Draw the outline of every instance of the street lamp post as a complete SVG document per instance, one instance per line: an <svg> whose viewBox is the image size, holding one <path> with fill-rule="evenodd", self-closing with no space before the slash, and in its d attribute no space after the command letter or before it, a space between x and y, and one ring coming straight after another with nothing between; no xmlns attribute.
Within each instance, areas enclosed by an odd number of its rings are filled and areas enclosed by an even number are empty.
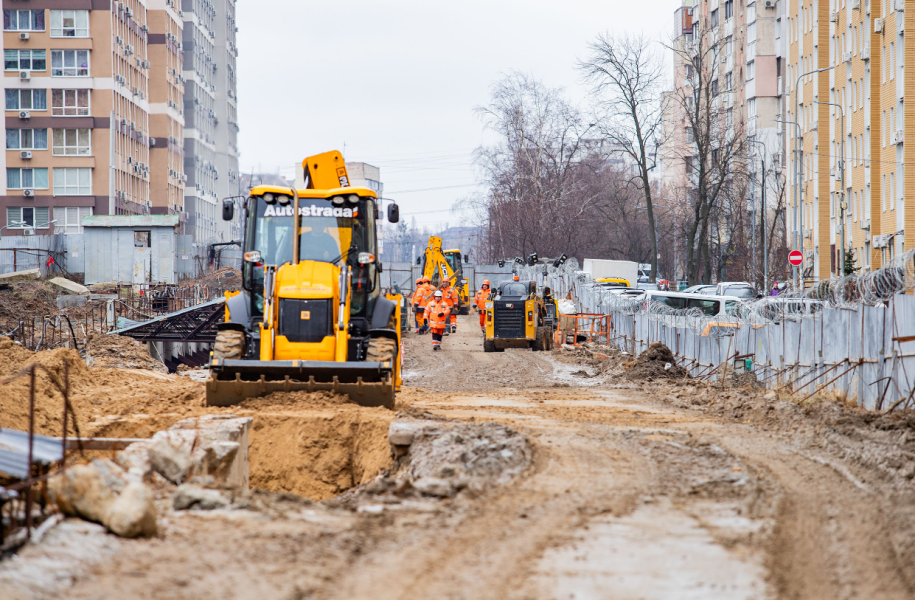
<svg viewBox="0 0 915 600"><path fill-rule="evenodd" d="M838 167L840 171L840 188L839 200L841 235L840 264L837 267L837 271L844 275L845 254L846 249L845 242L845 211L847 207L845 200L845 193L846 191L844 178L845 154L845 133L844 131L845 117L844 107L838 104L829 102L820 102L818 101L814 103L837 107L841 112L841 155L838 161Z"/></svg>
<svg viewBox="0 0 915 600"><path fill-rule="evenodd" d="M675 287L678 287L677 281L678 269L678 253L677 234L678 236L677 212L678 211L674 210L674 224L675 228L674 235L674 248L673 252L674 256L674 281ZM665 202L671 203L672 201L668 198L662 198Z"/></svg>
<svg viewBox="0 0 915 600"><path fill-rule="evenodd" d="M802 222L797 219L802 218L802 212L800 208L800 198L798 186L800 178L799 152L798 145L800 136L795 135L795 179L794 194L795 198L794 219L796 243L794 247L803 253L803 241ZM803 77L833 69L834 65L810 71L800 74L796 80L795 91L795 125L801 130L798 124L799 104L799 87L800 81ZM794 267L796 285L800 287L802 276L802 270L798 267Z"/></svg>
<svg viewBox="0 0 915 600"><path fill-rule="evenodd" d="M802 165L797 155L798 151L794 150L795 182L795 195L797 192L799 175L798 170ZM793 249L797 249L797 239L798 235L797 218L797 204L795 201L794 229L792 241L792 245ZM786 121L777 119L773 122L787 124L793 124L796 128L796 138L800 136L801 130L799 123L796 121ZM794 266L792 268L793 276L796 282L798 281L798 267Z"/></svg>
<svg viewBox="0 0 915 600"><path fill-rule="evenodd" d="M763 284L762 289L764 293L768 293L768 273L767 250L766 221L766 168L765 153L766 147L764 143L758 140L747 139L748 143L755 144L762 146L761 159L761 167L762 171L761 180L761 195L760 218L760 228L763 276Z"/></svg>

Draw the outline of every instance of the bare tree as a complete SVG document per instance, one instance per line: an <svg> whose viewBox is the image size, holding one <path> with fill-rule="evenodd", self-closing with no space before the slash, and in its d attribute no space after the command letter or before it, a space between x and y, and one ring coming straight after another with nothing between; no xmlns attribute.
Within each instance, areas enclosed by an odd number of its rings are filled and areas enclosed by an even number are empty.
<svg viewBox="0 0 915 600"><path fill-rule="evenodd" d="M535 252L542 256L575 255L584 250L578 231L587 224L589 206L593 201L581 176L583 151L582 134L586 131L579 112L562 97L561 89L547 87L527 74L512 72L493 85L490 104L475 109L485 126L498 136L498 142L492 146L479 148L476 152L475 162L489 188L485 194L468 198L465 202L480 216L485 216L484 244L491 259L520 256Z"/></svg>
<svg viewBox="0 0 915 600"><path fill-rule="evenodd" d="M684 163L687 179L685 185L690 188L691 217L686 227L686 273L690 284L710 282L715 259L712 253L712 233L720 237L719 203L729 198L741 198L741 187L744 181L746 147L743 117L730 106L722 92L729 92L732 84L721 70L720 59L724 55L724 41L717 36L709 24L701 20L693 24L692 40L682 45L675 44L669 47L675 54L675 61L687 65L685 84L676 87L674 93L678 114L682 116L687 132L686 143L674 148L675 159ZM724 231L729 236L735 232Z"/></svg>
<svg viewBox="0 0 915 600"><path fill-rule="evenodd" d="M592 87L592 96L597 114L596 124L601 134L609 143L610 152L621 154L636 165L629 183L639 190L645 202L651 251L651 281L656 279L658 268L658 246L656 220L649 174L656 167L657 151L662 142L664 107L663 85L666 80L667 70L658 52L657 45L642 34L637 35L604 33L588 46L592 54L578 65Z"/></svg>

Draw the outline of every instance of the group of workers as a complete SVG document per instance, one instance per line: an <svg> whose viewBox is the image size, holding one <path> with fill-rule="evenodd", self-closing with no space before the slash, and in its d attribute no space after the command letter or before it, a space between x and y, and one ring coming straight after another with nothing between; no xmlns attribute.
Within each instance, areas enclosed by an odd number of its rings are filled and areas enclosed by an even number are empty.
<svg viewBox="0 0 915 600"><path fill-rule="evenodd" d="M431 333L433 351L440 351L443 336L457 331L458 292L447 278L442 280L441 286L437 289L431 282L429 277L425 276L416 280L416 288L412 297L412 303L418 334ZM485 303L490 294L490 283L487 279L474 298L474 305L479 312L481 329L485 332Z"/></svg>

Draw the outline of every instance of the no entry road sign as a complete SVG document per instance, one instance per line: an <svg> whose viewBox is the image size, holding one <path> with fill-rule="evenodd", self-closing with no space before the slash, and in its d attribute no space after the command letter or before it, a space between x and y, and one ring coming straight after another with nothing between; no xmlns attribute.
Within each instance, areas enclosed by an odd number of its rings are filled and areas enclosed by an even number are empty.
<svg viewBox="0 0 915 600"><path fill-rule="evenodd" d="M790 253L788 258L790 264L794 266L798 266L802 264L803 260L803 255L799 250L795 250Z"/></svg>

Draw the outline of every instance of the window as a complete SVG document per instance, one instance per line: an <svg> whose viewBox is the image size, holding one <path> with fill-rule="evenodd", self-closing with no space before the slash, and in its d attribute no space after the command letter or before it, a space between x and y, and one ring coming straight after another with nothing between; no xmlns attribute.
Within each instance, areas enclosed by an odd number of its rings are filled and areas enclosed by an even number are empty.
<svg viewBox="0 0 915 600"><path fill-rule="evenodd" d="M55 196L62 195L92 195L91 172L91 168L54 168L54 188L53 192Z"/></svg>
<svg viewBox="0 0 915 600"><path fill-rule="evenodd" d="M50 10L50 27L51 37L89 37L89 14L88 10Z"/></svg>
<svg viewBox="0 0 915 600"><path fill-rule="evenodd" d="M90 115L90 94L89 90L52 90L52 116L86 116Z"/></svg>
<svg viewBox="0 0 915 600"><path fill-rule="evenodd" d="M886 111L881 112L881 143L883 147L886 147Z"/></svg>
<svg viewBox="0 0 915 600"><path fill-rule="evenodd" d="M716 79L710 82L710 93L712 97L717 97L719 92L719 89L718 80Z"/></svg>
<svg viewBox="0 0 915 600"><path fill-rule="evenodd" d="M886 175L883 175L882 178L881 201L881 208L884 213L887 207L886 198Z"/></svg>
<svg viewBox="0 0 915 600"><path fill-rule="evenodd" d="M887 72L886 63L887 55L885 45L882 48L882 59L881 63L882 75L882 83L886 83L886 70Z"/></svg>
<svg viewBox="0 0 915 600"><path fill-rule="evenodd" d="M3 10L4 26L4 31L45 31L45 25L44 10Z"/></svg>
<svg viewBox="0 0 915 600"><path fill-rule="evenodd" d="M894 173L890 173L890 181L889 196L890 210L894 210L896 208L895 203L896 194L895 185L896 178Z"/></svg>
<svg viewBox="0 0 915 600"><path fill-rule="evenodd" d="M27 228L47 229L49 226L49 209L46 207L7 207L7 226L12 229L22 229Z"/></svg>
<svg viewBox="0 0 915 600"><path fill-rule="evenodd" d="M82 155L86 156L91 154L90 141L90 130L86 128L79 129L54 129L52 137L52 149L54 155Z"/></svg>
<svg viewBox="0 0 915 600"><path fill-rule="evenodd" d="M726 0L724 4L725 10L725 20L728 20L732 18L734 13L733 6L734 5L733 0Z"/></svg>
<svg viewBox="0 0 915 600"><path fill-rule="evenodd" d="M48 168L7 168L7 189L48 189Z"/></svg>
<svg viewBox="0 0 915 600"><path fill-rule="evenodd" d="M51 73L51 77L71 77L75 76L84 77L89 77L89 50L51 50L51 57L52 64Z"/></svg>
<svg viewBox="0 0 915 600"><path fill-rule="evenodd" d="M46 70L46 50L4 50L5 66L5 70L10 71L42 71Z"/></svg>
<svg viewBox="0 0 915 600"><path fill-rule="evenodd" d="M895 52L894 47L895 49L895 44L891 41L889 51L889 61L888 65L889 71L889 79L893 81L895 73L894 66Z"/></svg>
<svg viewBox="0 0 915 600"><path fill-rule="evenodd" d="M717 27L719 23L719 14L717 9L716 9L710 12L711 26L712 28Z"/></svg>
<svg viewBox="0 0 915 600"><path fill-rule="evenodd" d="M47 129L6 129L6 148L12 150L47 150Z"/></svg>
<svg viewBox="0 0 915 600"><path fill-rule="evenodd" d="M56 219L55 230L67 234L78 234L83 233L82 222L82 218L93 214L93 207L56 207L54 210L54 218Z"/></svg>
<svg viewBox="0 0 915 600"><path fill-rule="evenodd" d="M6 104L6 110L31 110L42 111L47 110L46 94L46 90L12 89L5 90Z"/></svg>

